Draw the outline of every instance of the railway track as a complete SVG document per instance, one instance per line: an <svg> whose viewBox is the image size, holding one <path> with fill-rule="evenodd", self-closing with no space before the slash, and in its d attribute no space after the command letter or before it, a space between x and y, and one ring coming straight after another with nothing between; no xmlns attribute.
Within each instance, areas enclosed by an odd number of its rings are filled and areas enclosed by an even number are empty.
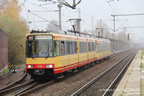
<svg viewBox="0 0 144 96"><path fill-rule="evenodd" d="M97 81L99 80L103 77L116 66L122 62L132 54L131 52L130 54L129 54L120 60L116 63L114 64L106 70L93 79L82 87L73 93L71 96L73 96L86 95L83 93L84 94L80 94L89 88L93 85L94 85L95 82L99 82ZM115 81L114 79L113 83L110 83L112 84L108 87L103 95L104 96L106 96L111 93L110 92L109 90L112 88L113 88L114 84L115 86L116 80L117 82L122 75L122 73L124 73L126 68L130 63L134 56L133 54L131 58L126 65L124 67L121 72L117 75ZM89 91L85 92L88 93L88 92ZM92 95L91 93L90 95ZM99 95L101 95L100 93Z"/></svg>
<svg viewBox="0 0 144 96"><path fill-rule="evenodd" d="M54 80L44 84L35 86L35 88L33 88L24 92L23 90L20 94L16 95L18 96L21 96L30 95L36 92L37 91L41 90L41 89L51 85L55 83L60 80L62 80L68 77L76 74L77 73L72 73L65 76L66 77L56 80ZM120 54L122 54L122 52L118 52L120 53L113 54L110 58L114 57ZM79 70L79 72L82 71L84 70Z"/></svg>
<svg viewBox="0 0 144 96"><path fill-rule="evenodd" d="M110 56L110 58L112 58L122 53L127 51L128 50L123 50L125 51L122 51L115 53Z"/></svg>
<svg viewBox="0 0 144 96"><path fill-rule="evenodd" d="M135 56L136 55L135 53L132 57L127 63L124 67L119 73L110 85L106 90L102 96L105 96L112 95L113 91L109 91L109 90L114 89L115 85L116 87L117 82L121 81L118 79L122 79L121 78L124 74L127 68Z"/></svg>
<svg viewBox="0 0 144 96"><path fill-rule="evenodd" d="M8 88L4 90L0 91L0 96L5 95L12 95L12 93L22 88L24 88L34 83L34 81L29 81L31 82L28 82L18 85Z"/></svg>
<svg viewBox="0 0 144 96"><path fill-rule="evenodd" d="M24 73L23 76L14 82L1 89L0 88L0 92L11 87L16 86L14 85L18 84L23 81L26 77L26 73Z"/></svg>
<svg viewBox="0 0 144 96"><path fill-rule="evenodd" d="M24 75L24 76L12 84L6 87L1 90L0 91L0 95L11 94L9 95L20 96L29 95L39 90L43 89L43 88L55 83L57 80L53 80L49 82L43 84L39 84L38 82L31 81L23 84L17 85L15 84L17 84L24 79L26 75ZM109 57L111 58L123 53L124 52L121 52L113 54ZM76 72L69 74L66 76L64 77L66 78L61 78L63 79L67 78L69 76L71 76L75 74ZM78 71L82 71L84 70L80 70ZM87 66L90 67L92 66Z"/></svg>
<svg viewBox="0 0 144 96"><path fill-rule="evenodd" d="M14 95L17 96L26 96L31 94L39 90L40 90L45 87L51 85L55 83L55 80L53 80L51 81L43 84L35 83L34 87L35 85L35 87L30 89L28 88L30 87L26 88L20 92Z"/></svg>

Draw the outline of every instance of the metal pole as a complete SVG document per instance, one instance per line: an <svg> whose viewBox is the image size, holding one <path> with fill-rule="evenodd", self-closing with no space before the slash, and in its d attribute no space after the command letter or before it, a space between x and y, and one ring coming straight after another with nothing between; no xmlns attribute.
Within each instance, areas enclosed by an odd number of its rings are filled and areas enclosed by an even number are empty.
<svg viewBox="0 0 144 96"><path fill-rule="evenodd" d="M78 9L78 15L80 19L81 17L81 12L79 7Z"/></svg>
<svg viewBox="0 0 144 96"><path fill-rule="evenodd" d="M98 32L98 37L100 37L100 32Z"/></svg>
<svg viewBox="0 0 144 96"><path fill-rule="evenodd" d="M62 8L61 0L59 0L59 5L58 3L59 11L59 30L62 30L62 28L61 25L62 27L61 20L61 6Z"/></svg>
<svg viewBox="0 0 144 96"><path fill-rule="evenodd" d="M114 26L114 33L115 31L115 16L113 16Z"/></svg>
<svg viewBox="0 0 144 96"><path fill-rule="evenodd" d="M124 32L126 35L126 28L124 28ZM125 42L126 44L126 36L124 40Z"/></svg>
<svg viewBox="0 0 144 96"><path fill-rule="evenodd" d="M73 8L75 8L75 0L73 0Z"/></svg>
<svg viewBox="0 0 144 96"><path fill-rule="evenodd" d="M103 27L102 29L102 38L103 36Z"/></svg>
<svg viewBox="0 0 144 96"><path fill-rule="evenodd" d="M92 33L94 36L93 31L93 16L91 14L92 20Z"/></svg>

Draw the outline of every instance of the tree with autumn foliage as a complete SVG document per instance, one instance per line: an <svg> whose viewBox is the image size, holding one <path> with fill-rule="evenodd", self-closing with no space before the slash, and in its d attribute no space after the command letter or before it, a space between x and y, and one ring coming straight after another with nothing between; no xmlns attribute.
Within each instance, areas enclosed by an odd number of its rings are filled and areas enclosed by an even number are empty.
<svg viewBox="0 0 144 96"><path fill-rule="evenodd" d="M5 3L5 7L0 7L2 8L4 8L0 10L0 29L1 29L7 33L8 35L8 54L9 62L11 62L13 64L18 64L24 61L25 53L24 55L25 51L25 43L26 39L25 37L26 35L29 31L29 29L25 19L23 19L20 15L22 8L22 6L18 4L18 1L16 0L8 0L6 4ZM22 44L23 46L20 45Z"/></svg>

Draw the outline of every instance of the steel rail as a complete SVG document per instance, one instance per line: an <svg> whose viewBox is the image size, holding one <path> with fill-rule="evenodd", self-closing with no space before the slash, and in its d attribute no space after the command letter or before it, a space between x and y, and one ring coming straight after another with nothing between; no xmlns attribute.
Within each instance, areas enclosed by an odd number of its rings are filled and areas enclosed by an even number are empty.
<svg viewBox="0 0 144 96"><path fill-rule="evenodd" d="M33 87L38 83L36 82L34 82L34 83L21 91L15 94L14 96L17 96L23 92L26 92L24 91L28 90Z"/></svg>
<svg viewBox="0 0 144 96"><path fill-rule="evenodd" d="M132 57L124 67L121 71L116 77L110 85L106 90L102 96L107 96L109 94L109 90L114 87L116 83L123 74L124 73L126 69L129 65L133 59L136 54L135 53Z"/></svg>
<svg viewBox="0 0 144 96"><path fill-rule="evenodd" d="M9 88L13 86L15 86L13 85L20 82L26 77L26 73L24 73L24 75L20 78L14 82L9 85L8 85L5 87L1 89L0 90L1 91Z"/></svg>
<svg viewBox="0 0 144 96"><path fill-rule="evenodd" d="M9 88L4 90L0 91L0 95L2 95L12 92L14 90L24 87L33 82L34 81L29 81L31 82L27 82L23 84L22 84L12 87Z"/></svg>
<svg viewBox="0 0 144 96"><path fill-rule="evenodd" d="M55 80L51 81L47 83L41 85L31 89L27 90L27 88L16 94L14 95L17 96L25 96L36 91L41 89L51 84L55 83Z"/></svg>
<svg viewBox="0 0 144 96"><path fill-rule="evenodd" d="M117 53L111 54L110 58L114 57L120 54L120 53L122 53L128 50L122 50L123 51L117 52ZM129 49L128 49L129 50Z"/></svg>
<svg viewBox="0 0 144 96"><path fill-rule="evenodd" d="M126 56L114 64L103 72L89 82L75 92L70 96L77 96L78 95L90 86L99 79L103 76L109 71L111 70L109 69L111 69L121 62L122 61L132 53L133 52L130 53Z"/></svg>

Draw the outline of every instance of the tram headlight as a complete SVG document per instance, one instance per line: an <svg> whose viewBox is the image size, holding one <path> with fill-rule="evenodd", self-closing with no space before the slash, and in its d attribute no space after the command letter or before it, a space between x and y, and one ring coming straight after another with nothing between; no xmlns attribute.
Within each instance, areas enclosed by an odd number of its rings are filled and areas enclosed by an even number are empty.
<svg viewBox="0 0 144 96"><path fill-rule="evenodd" d="M53 65L46 65L46 68L53 68Z"/></svg>
<svg viewBox="0 0 144 96"><path fill-rule="evenodd" d="M33 68L33 65L27 65L27 68Z"/></svg>

